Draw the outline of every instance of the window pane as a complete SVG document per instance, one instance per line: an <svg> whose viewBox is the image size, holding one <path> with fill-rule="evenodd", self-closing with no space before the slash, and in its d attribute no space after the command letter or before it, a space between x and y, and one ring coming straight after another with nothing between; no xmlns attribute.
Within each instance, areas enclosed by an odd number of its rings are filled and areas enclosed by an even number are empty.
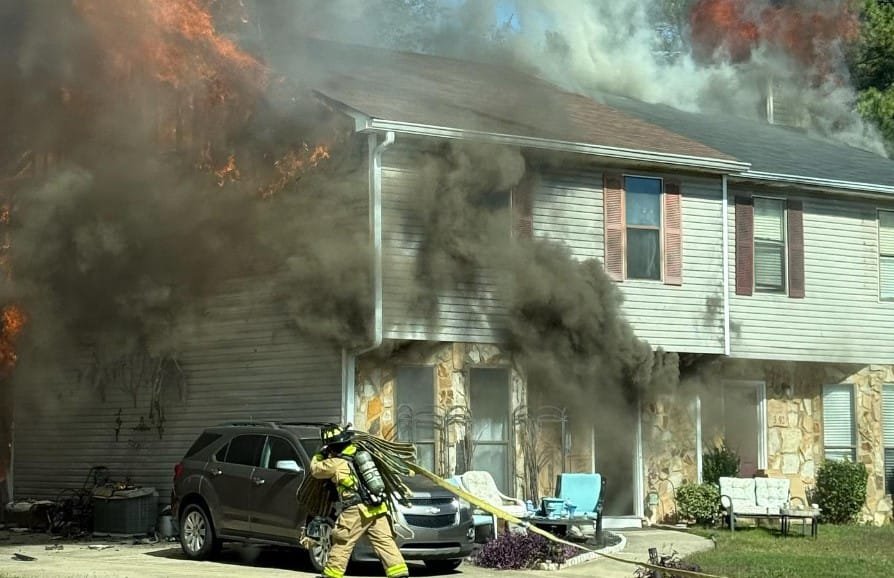
<svg viewBox="0 0 894 578"><path fill-rule="evenodd" d="M221 434L209 433L206 432L201 434L200 436L189 449L183 458L188 458L196 454L210 445L221 437Z"/></svg>
<svg viewBox="0 0 894 578"><path fill-rule="evenodd" d="M508 439L509 398L509 374L507 369L493 368L471 368L470 373L470 408L473 420L473 443L484 441L504 441Z"/></svg>
<svg viewBox="0 0 894 578"><path fill-rule="evenodd" d="M755 287L761 289L782 290L785 286L785 246L777 243L768 243L755 241L754 248L754 263Z"/></svg>
<svg viewBox="0 0 894 578"><path fill-rule="evenodd" d="M634 279L649 279L660 280L661 271L660 266L660 254L659 231L646 229L627 229L627 278Z"/></svg>
<svg viewBox="0 0 894 578"><path fill-rule="evenodd" d="M260 457L265 440L265 436L259 435L247 435L234 438L230 443L226 458L227 463L255 466L259 465Z"/></svg>
<svg viewBox="0 0 894 578"><path fill-rule="evenodd" d="M825 386L823 393L823 428L824 444L827 449L827 456L832 451L844 447L855 446L853 392L853 388L850 384Z"/></svg>
<svg viewBox="0 0 894 578"><path fill-rule="evenodd" d="M894 448L885 448L884 453L885 483L885 491L888 495L894 493Z"/></svg>
<svg viewBox="0 0 894 578"><path fill-rule="evenodd" d="M879 211L879 232L880 254L890 256L894 256L894 211Z"/></svg>
<svg viewBox="0 0 894 578"><path fill-rule="evenodd" d="M434 466L435 462L434 457L434 443L416 443L415 445L417 452L417 463L430 471L434 471L435 467Z"/></svg>
<svg viewBox="0 0 894 578"><path fill-rule="evenodd" d="M784 242L784 205L782 200L754 198L754 235L755 239L770 240L780 242Z"/></svg>
<svg viewBox="0 0 894 578"><path fill-rule="evenodd" d="M492 476L498 488L504 493L509 493L507 469L508 459L508 449L506 445L479 445L475 447L472 459L472 469L488 471Z"/></svg>
<svg viewBox="0 0 894 578"><path fill-rule="evenodd" d="M661 194L661 183L659 179L636 177L625 177L625 183L626 221L627 225L634 225L660 227L661 210L660 206Z"/></svg>
<svg viewBox="0 0 894 578"><path fill-rule="evenodd" d="M435 401L434 396L434 368L430 366L406 366L398 368L396 380L397 432L399 440L408 441L430 441L434 439L434 428L433 419Z"/></svg>
<svg viewBox="0 0 894 578"><path fill-rule="evenodd" d="M831 449L827 448L825 451L825 459L837 461L845 461L843 460L855 461L855 450L850 448L846 449Z"/></svg>
<svg viewBox="0 0 894 578"><path fill-rule="evenodd" d="M894 300L894 257L880 257L879 277L880 285L880 298L884 300Z"/></svg>
<svg viewBox="0 0 894 578"><path fill-rule="evenodd" d="M882 398L882 421L884 446L894 448L894 384L884 384Z"/></svg>
<svg viewBox="0 0 894 578"><path fill-rule="evenodd" d="M276 437L270 437L268 440L268 447L265 452L265 460L262 461L262 467L271 469L275 468L278 461L285 460L292 460L301 465L301 461L298 457L297 453L289 442L284 439Z"/></svg>

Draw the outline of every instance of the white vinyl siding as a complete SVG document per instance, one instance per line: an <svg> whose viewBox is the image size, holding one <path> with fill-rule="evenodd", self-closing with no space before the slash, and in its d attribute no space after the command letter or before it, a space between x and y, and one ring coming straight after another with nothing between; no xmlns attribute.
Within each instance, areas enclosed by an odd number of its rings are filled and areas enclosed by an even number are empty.
<svg viewBox="0 0 894 578"><path fill-rule="evenodd" d="M852 199L847 200L813 196L795 198L803 202L804 274L809 290L804 299L792 299L783 293L757 291L752 296L735 295L735 196L752 193L754 189L730 185L728 209L729 303L731 327L731 355L736 358L839 363L894 364L894 301L879 301L879 208L878 204ZM685 220L683 228L689 228L689 220Z"/></svg>
<svg viewBox="0 0 894 578"><path fill-rule="evenodd" d="M894 490L894 384L888 384L883 385L882 406L882 417L883 433L884 455L885 481L886 493L891 494Z"/></svg>
<svg viewBox="0 0 894 578"><path fill-rule="evenodd" d="M854 387L849 384L840 384L836 385L825 385L823 391L823 435L825 455L825 459L836 460L848 459L855 462L856 456L856 440L854 418Z"/></svg>
<svg viewBox="0 0 894 578"><path fill-rule="evenodd" d="M889 211L879 210L878 215L879 237L879 296L882 301L894 301L894 211Z"/></svg>
<svg viewBox="0 0 894 578"><path fill-rule="evenodd" d="M781 292L786 290L786 241L785 218L785 204L783 200L761 198L755 197L754 202L754 282L755 290Z"/></svg>

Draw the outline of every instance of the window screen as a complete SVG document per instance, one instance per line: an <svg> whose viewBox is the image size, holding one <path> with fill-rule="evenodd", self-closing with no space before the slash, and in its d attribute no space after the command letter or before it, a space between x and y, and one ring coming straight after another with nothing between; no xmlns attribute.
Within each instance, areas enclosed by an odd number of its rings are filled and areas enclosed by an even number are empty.
<svg viewBox="0 0 894 578"><path fill-rule="evenodd" d="M894 300L894 211L879 211L879 291L881 300Z"/></svg>
<svg viewBox="0 0 894 578"><path fill-rule="evenodd" d="M769 291L784 291L786 286L785 282L786 274L785 208L784 201L775 199L754 198L754 284L756 290Z"/></svg>
<svg viewBox="0 0 894 578"><path fill-rule="evenodd" d="M259 464L261 453L265 440L265 436L261 435L243 435L236 437L231 441L224 461L228 463L251 466L256 466Z"/></svg>
<svg viewBox="0 0 894 578"><path fill-rule="evenodd" d="M398 368L396 379L397 433L399 441L413 441L417 449L417 459L421 466L435 470L435 413L434 366L406 366Z"/></svg>
<svg viewBox="0 0 894 578"><path fill-rule="evenodd" d="M661 245L660 241L661 221L661 201L662 183L660 179L640 177L625 177L625 199L627 278L661 280Z"/></svg>
<svg viewBox="0 0 894 578"><path fill-rule="evenodd" d="M510 492L509 455L509 421L510 409L509 370L504 368L472 368L470 372L470 408L472 416L472 441L473 445L472 466L473 470L485 470L490 472L498 487L504 492Z"/></svg>
<svg viewBox="0 0 894 578"><path fill-rule="evenodd" d="M853 386L848 384L826 385L823 392L823 434L826 459L840 460L847 459L855 461L856 457L856 451L854 420L854 395Z"/></svg>

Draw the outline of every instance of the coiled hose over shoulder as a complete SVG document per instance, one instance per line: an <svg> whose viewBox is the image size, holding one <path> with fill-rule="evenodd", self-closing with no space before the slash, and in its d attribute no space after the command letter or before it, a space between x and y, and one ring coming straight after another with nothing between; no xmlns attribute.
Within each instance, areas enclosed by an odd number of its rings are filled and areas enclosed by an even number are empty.
<svg viewBox="0 0 894 578"><path fill-rule="evenodd" d="M416 447L411 443L405 442L389 441L366 432L351 430L352 436L351 442L360 450L366 451L371 455L384 482L386 495L393 496L401 503L407 503L412 494L401 477L413 474L410 465L416 462ZM338 498L331 484L326 480L320 480L308 475L299 489L297 495L298 502L304 506L309 516L328 516Z"/></svg>

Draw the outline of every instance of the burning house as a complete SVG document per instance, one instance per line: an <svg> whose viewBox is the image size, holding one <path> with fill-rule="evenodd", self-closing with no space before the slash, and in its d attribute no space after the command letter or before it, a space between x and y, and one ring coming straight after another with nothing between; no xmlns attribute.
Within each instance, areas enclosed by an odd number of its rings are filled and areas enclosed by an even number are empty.
<svg viewBox="0 0 894 578"><path fill-rule="evenodd" d="M743 477L762 472L792 479L794 493L804 494L821 459L847 456L871 467L866 519L881 520L890 514L889 401L894 398L894 371L891 355L894 163L877 155L795 131L722 114L694 113L602 92L575 93L512 67L303 38L291 40L288 59L233 40L253 15L202 0L122 3L77 0L64 9L44 2L14 11L17 34L3 36L19 57L3 69L9 78L7 170L3 183L6 284L2 359L8 368L6 412L14 419L11 487L15 496L53 498L64 488L80 487L93 466L168 494L172 468L204 426L230 420L341 420L384 436L415 441L422 463L442 474L486 468L504 492L526 497L549 493L558 471L601 471L608 479L607 513L622 525L674 516L674 488L700 479L703 452L719 440L740 451ZM57 30L52 41L37 42L33 30Z"/></svg>

